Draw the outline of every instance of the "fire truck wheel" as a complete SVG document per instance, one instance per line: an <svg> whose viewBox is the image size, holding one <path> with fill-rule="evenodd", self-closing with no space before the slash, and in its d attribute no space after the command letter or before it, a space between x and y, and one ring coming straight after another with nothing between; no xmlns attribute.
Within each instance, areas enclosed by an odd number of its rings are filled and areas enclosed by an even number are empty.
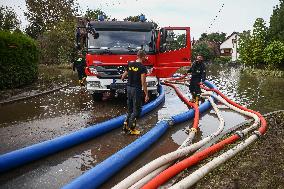
<svg viewBox="0 0 284 189"><path fill-rule="evenodd" d="M93 93L92 95L93 101L98 101L102 100L103 94L101 93Z"/></svg>
<svg viewBox="0 0 284 189"><path fill-rule="evenodd" d="M157 94L155 93L149 92L148 96L149 94L149 99L152 100L156 99L157 98Z"/></svg>

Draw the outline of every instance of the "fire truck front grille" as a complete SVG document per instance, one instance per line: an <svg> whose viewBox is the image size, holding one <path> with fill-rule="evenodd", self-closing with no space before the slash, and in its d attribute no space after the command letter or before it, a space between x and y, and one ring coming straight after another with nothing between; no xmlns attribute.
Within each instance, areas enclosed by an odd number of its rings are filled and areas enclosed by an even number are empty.
<svg viewBox="0 0 284 189"><path fill-rule="evenodd" d="M122 73L125 71L125 66L97 66L96 69L98 73L98 78L111 79L116 78L120 78Z"/></svg>

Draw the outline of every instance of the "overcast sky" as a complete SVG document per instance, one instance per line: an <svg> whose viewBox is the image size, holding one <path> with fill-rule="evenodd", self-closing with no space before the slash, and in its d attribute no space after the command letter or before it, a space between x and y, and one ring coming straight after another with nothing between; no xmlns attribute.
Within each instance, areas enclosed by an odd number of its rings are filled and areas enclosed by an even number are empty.
<svg viewBox="0 0 284 189"><path fill-rule="evenodd" d="M100 8L113 18L122 19L128 16L132 15L132 16L144 13L149 20L153 19L155 21L161 26L187 26L191 27L191 32L193 37L198 38L201 33L205 32L209 33L214 32L224 32L228 35L235 31L239 32L251 29L256 18L261 17L269 24L269 19L275 5L279 4L279 0L176 0L172 1L166 0L77 0L82 10L84 11L88 8L93 9ZM27 21L25 19L23 13L26 9L25 4L25 0L0 0L0 4L10 6L15 9L22 21L22 25L27 25ZM212 24L211 28L208 27Z"/></svg>

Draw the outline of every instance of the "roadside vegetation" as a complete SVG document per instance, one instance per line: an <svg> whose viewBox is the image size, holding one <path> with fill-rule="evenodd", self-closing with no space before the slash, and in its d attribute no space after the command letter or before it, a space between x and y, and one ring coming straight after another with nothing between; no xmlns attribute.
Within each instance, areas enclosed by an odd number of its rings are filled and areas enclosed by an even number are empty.
<svg viewBox="0 0 284 189"><path fill-rule="evenodd" d="M259 71L255 72L255 70L260 69L266 70L274 73L271 75L280 75L284 73L276 70L284 70L284 22L283 24L284 16L284 0L280 0L280 4L274 7L273 13L270 18L270 25L267 27L265 21L261 18L257 18L253 26L253 31L245 31L240 34L239 45L240 60L245 66L245 70L249 72L262 74L266 72Z"/></svg>
<svg viewBox="0 0 284 189"><path fill-rule="evenodd" d="M30 84L36 80L38 72L39 49L38 49L36 41L24 34L16 32L11 33L8 31L0 31L0 50L1 48L0 55L1 59L0 60L0 90L10 88L14 88L21 87L25 85Z"/></svg>
<svg viewBox="0 0 284 189"><path fill-rule="evenodd" d="M76 55L75 43L75 36L77 16L82 16L90 20L96 20L99 15L103 15L106 20L117 20L99 9L87 9L87 12L82 12L76 0L26 0L27 11L24 13L30 24L24 29L20 30L21 23L13 9L9 7L0 6L0 30L1 36L8 38L6 43L1 42L1 56L6 58L1 59L1 65L8 65L14 68L0 68L2 78L1 79L0 89L21 87L28 85L36 80L38 76L38 72L37 65L66 65L71 64ZM269 28L261 17L255 21L253 31L245 31L240 34L239 48L240 58L240 62L244 64L244 71L248 73L273 76L282 77L284 66L284 25L282 21L284 18L284 0L280 0L279 6L276 6L270 19L270 24ZM206 61L216 63L227 63L231 61L229 57L224 57L220 56L220 46L226 39L227 34L222 32L220 33L217 32L213 33L203 33L198 40L192 40L193 44L192 49L192 60L194 60L197 54L202 54ZM15 60L14 56L18 54L12 51L16 49L13 41L8 42L13 38L19 38L19 36L31 43L34 49L31 53L34 58L32 63L21 63ZM139 15L127 16L124 20L135 22L139 21ZM27 57L24 53L18 55L25 56L21 61L25 61L29 59L30 53ZM25 67L25 69L19 69L14 65L20 65ZM20 71L33 66L30 71ZM151 20L157 28L159 24ZM18 52L21 48L17 48ZM182 35L180 40L182 41ZM15 45L20 47L21 45Z"/></svg>
<svg viewBox="0 0 284 189"><path fill-rule="evenodd" d="M195 41L193 38L192 55L192 60L195 60L196 56L199 54L203 55L205 61L212 62L221 63L225 63L229 62L231 58L230 57L226 57L220 56L221 52L220 51L220 46L226 39L226 33L222 33L214 32L216 33L211 33L209 34L205 33L201 34L201 37L197 40Z"/></svg>
<svg viewBox="0 0 284 189"><path fill-rule="evenodd" d="M53 67L60 68L69 68L72 73L70 65L73 61L76 55L75 38L76 25L78 16L82 16L90 20L97 20L99 15L103 15L104 19L109 20L116 20L99 9L89 9L85 12L82 12L76 0L26 0L27 11L23 13L29 22L28 26L22 30L20 29L21 23L15 11L10 7L0 6L0 36L1 40L0 47L1 62L0 73L0 90L7 89L13 89L27 86L38 80L40 82L49 78L52 84L55 78L54 74L47 76L47 68ZM139 22L139 15L125 17L126 21ZM157 28L158 24L153 21L149 21L154 23Z"/></svg>

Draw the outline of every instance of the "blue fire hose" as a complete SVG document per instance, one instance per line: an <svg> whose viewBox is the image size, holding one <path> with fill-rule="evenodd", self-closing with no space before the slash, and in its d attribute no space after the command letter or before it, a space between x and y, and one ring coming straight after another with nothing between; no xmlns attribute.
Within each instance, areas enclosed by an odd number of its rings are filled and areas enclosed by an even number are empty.
<svg viewBox="0 0 284 189"><path fill-rule="evenodd" d="M71 147L89 140L106 133L114 129L121 127L127 115L122 115L117 117L101 123L93 125L87 128L82 129L73 133L62 136L46 141L36 144L17 150L1 155L0 156L0 173L5 172L9 170L44 157L55 153ZM159 86L160 95L153 101L143 106L140 116L143 116L159 106L165 99L165 94L162 86Z"/></svg>
<svg viewBox="0 0 284 189"><path fill-rule="evenodd" d="M132 143L127 146L111 156L93 168L82 175L78 177L68 184L63 187L63 189L82 189L80 188L88 189L92 189L97 188L110 178L140 154L150 147L153 143L157 141L168 129L170 125L169 122L164 120L157 123L156 126L144 135L136 140ZM171 117L172 124L177 124L192 119L194 116L194 111L192 108L188 111ZM211 107L210 103L207 101L202 104L199 107L200 112L203 113ZM214 85L207 81L203 83L210 88L216 88Z"/></svg>

